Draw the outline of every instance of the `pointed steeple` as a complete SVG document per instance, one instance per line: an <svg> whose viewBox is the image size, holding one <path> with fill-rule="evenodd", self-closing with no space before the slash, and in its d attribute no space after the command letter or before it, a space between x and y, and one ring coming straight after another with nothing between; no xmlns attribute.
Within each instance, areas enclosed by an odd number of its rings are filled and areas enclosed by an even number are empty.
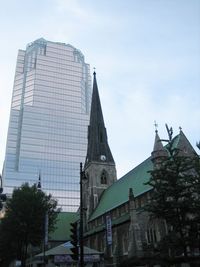
<svg viewBox="0 0 200 267"><path fill-rule="evenodd" d="M91 107L90 122L88 129L88 146L86 159L84 168L85 174L87 178L83 186L83 206L86 207L84 216L86 221L88 220L90 216L97 206L99 202L104 191L110 186L117 180L115 163L111 152L108 143L107 136L107 132L105 127L101 105L99 95L97 83L96 78L96 74L94 71L93 90ZM87 222L85 225L87 226Z"/></svg>
<svg viewBox="0 0 200 267"><path fill-rule="evenodd" d="M152 160L153 161L162 157L166 157L167 156L167 152L163 146L163 145L160 138L158 134L158 132L156 129L155 134L155 138L153 150L151 154Z"/></svg>
<svg viewBox="0 0 200 267"><path fill-rule="evenodd" d="M90 121L90 123L88 127L88 147L85 166L91 162L107 162L114 163L114 160L108 144L107 136L107 132L105 126L103 116L99 95L96 77L96 72L94 72L93 75L94 76L93 81L93 90L91 106Z"/></svg>

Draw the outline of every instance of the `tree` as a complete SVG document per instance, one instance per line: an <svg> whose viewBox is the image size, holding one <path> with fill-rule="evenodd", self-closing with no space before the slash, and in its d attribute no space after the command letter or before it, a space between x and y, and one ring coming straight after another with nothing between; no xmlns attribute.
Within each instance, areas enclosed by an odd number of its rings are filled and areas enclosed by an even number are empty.
<svg viewBox="0 0 200 267"><path fill-rule="evenodd" d="M15 189L11 198L6 201L5 210L5 217L1 219L0 232L0 258L2 262L1 265L8 266L8 263L15 259L21 260L22 264L22 267L24 267L27 256L28 246L39 246L42 242L44 238L44 233L45 217L48 213L48 231L50 232L55 229L55 224L57 216L59 211L57 208L57 201L53 199L51 195L46 195L42 190L38 189L36 185L30 186L26 183L21 186L21 188Z"/></svg>
<svg viewBox="0 0 200 267"><path fill-rule="evenodd" d="M0 174L0 184L1 182L0 187L0 211L3 207L3 202L7 201L6 200L6 194L3 194L2 180L2 176Z"/></svg>
<svg viewBox="0 0 200 267"><path fill-rule="evenodd" d="M186 257L193 254L196 248L200 247L200 224L199 226L200 218L200 171L199 156L196 154L188 154L176 147L175 142L177 140L172 139L172 130L166 147L168 152L165 157L158 158L154 168L151 172L151 177L148 183L152 188L151 198L145 209L149 212L153 218L161 219L165 221L167 225L166 234L161 240L159 246L161 253L165 253L169 256L175 257L184 255Z"/></svg>

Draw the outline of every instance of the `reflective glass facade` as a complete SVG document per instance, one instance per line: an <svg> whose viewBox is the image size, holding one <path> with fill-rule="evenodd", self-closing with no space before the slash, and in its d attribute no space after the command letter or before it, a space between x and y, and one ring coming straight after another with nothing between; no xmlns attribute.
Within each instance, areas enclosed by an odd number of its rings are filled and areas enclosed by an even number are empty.
<svg viewBox="0 0 200 267"><path fill-rule="evenodd" d="M50 42L43 39L38 39L27 46L26 50L19 50L17 61L13 92L5 158L3 174L4 188L4 192L11 194L14 187L19 187L22 183L27 182L31 184L38 182L39 172L41 177L42 189L51 194L57 199L63 211L76 211L79 205L79 164L85 160L87 145L87 128L89 121L89 116L91 96L91 79L89 65L85 63L84 58L81 52L72 46L67 44Z"/></svg>

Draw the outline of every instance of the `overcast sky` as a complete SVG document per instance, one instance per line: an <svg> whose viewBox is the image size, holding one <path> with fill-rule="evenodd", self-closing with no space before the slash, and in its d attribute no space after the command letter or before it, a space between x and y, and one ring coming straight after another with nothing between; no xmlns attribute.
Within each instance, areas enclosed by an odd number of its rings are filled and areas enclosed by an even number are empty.
<svg viewBox="0 0 200 267"><path fill-rule="evenodd" d="M153 145L155 132L154 121L158 122L158 130L161 137L166 138L165 122L174 128L174 134L179 134L180 125L193 146L200 140L200 0L74 0L0 0L0 30L1 34L0 51L0 123L1 127L0 142L0 168L2 168L4 159L14 74L18 49L25 49L27 44L41 37L53 41L68 43L81 50L85 57L86 62L90 64L92 73L93 67L96 67L97 79L108 136L110 146L117 165L118 178L130 170L150 155Z"/></svg>

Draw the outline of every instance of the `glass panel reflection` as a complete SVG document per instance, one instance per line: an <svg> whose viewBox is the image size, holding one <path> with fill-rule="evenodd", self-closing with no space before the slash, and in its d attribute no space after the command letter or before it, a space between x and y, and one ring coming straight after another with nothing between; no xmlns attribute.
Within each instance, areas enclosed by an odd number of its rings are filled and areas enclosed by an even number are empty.
<svg viewBox="0 0 200 267"><path fill-rule="evenodd" d="M5 161L3 175L5 192L11 193L14 187L19 187L23 182L37 183L39 174L40 173L42 181L42 188L47 192L52 194L59 202L60 207L65 211L76 211L79 205L79 164L85 160L87 144L87 128L89 120L89 113L91 97L91 79L89 71L89 65L85 63L84 58L80 51L70 45L50 42L43 39L39 39L27 46L26 51L19 50L16 69L8 133Z"/></svg>

